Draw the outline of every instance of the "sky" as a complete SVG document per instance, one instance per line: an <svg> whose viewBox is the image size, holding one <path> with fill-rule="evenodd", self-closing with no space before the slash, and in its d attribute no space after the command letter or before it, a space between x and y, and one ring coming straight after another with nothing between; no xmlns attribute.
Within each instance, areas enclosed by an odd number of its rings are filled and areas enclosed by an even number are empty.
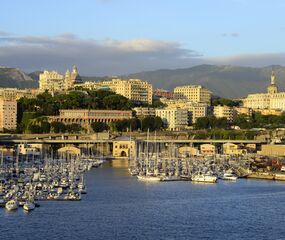
<svg viewBox="0 0 285 240"><path fill-rule="evenodd" d="M284 65L285 59L285 20L284 16L285 0L79 0L51 0L47 1L31 0L10 0L1 2L0 29L0 66L18 67L27 72L46 69L63 72L73 64L77 64L80 74L92 76L118 75L150 70L183 68L190 67L200 64L231 64L235 65L259 67L270 65Z"/></svg>

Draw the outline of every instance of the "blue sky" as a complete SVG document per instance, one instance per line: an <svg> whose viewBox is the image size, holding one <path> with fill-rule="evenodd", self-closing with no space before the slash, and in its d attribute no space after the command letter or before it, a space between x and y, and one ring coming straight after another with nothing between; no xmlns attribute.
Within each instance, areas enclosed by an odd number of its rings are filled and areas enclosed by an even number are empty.
<svg viewBox="0 0 285 240"><path fill-rule="evenodd" d="M10 0L1 2L0 29L0 65L5 65L22 68L27 71L46 68L53 68L61 71L73 63L77 63L84 74L91 75L119 74L161 68L171 68L188 67L202 63L219 64L235 64L251 66L261 66L275 64L282 64L285 60L284 54L285 26L284 12L285 8L285 1L279 0L152 0L82 0L78 1L56 0L43 1L35 0Z"/></svg>

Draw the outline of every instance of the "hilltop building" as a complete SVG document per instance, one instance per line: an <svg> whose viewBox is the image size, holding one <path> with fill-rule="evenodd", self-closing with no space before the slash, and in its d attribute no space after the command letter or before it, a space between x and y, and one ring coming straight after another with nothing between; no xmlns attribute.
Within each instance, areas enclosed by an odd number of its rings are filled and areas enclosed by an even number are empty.
<svg viewBox="0 0 285 240"><path fill-rule="evenodd" d="M77 67L73 64L72 71L71 73L69 70L66 71L65 76L55 71L49 71L45 70L44 72L39 75L39 88L41 92L43 92L47 90L51 93L64 91L73 88L75 84L79 84L83 83L83 82L78 72Z"/></svg>
<svg viewBox="0 0 285 240"><path fill-rule="evenodd" d="M213 115L217 118L225 118L229 121L227 122L233 122L237 115L237 113L233 107L227 106L217 105L219 106L214 106L213 113Z"/></svg>
<svg viewBox="0 0 285 240"><path fill-rule="evenodd" d="M272 71L270 84L267 89L267 93L262 93L250 94L244 99L243 100L243 106L245 107L255 109L253 110L260 109L268 109L284 111L285 109L285 92L278 92L278 88L276 84L276 78L275 73L276 72Z"/></svg>

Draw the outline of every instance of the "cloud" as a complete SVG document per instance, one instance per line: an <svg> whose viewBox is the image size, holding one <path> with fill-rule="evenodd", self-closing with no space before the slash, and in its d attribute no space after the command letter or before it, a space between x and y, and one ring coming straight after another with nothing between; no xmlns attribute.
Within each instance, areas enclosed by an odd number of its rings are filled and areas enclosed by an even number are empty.
<svg viewBox="0 0 285 240"><path fill-rule="evenodd" d="M273 65L284 65L285 59L285 52L281 52L279 53L252 53L235 55L222 57L209 58L208 60L215 64L228 64L245 66L256 67L266 66Z"/></svg>
<svg viewBox="0 0 285 240"><path fill-rule="evenodd" d="M32 71L42 69L54 69L60 71L64 71L73 64L77 64L80 71L86 75L103 75L132 73L137 71L152 70L160 68L172 68L192 66L200 62L199 57L202 56L198 52L184 48L179 43L149 39L135 39L123 41L108 39L102 41L94 39L83 39L71 33L63 33L54 37L40 36L0 36L0 60L1 64L22 68L26 71Z"/></svg>
<svg viewBox="0 0 285 240"><path fill-rule="evenodd" d="M222 33L221 36L224 37L231 37L236 38L240 36L241 35L237 32L233 32L231 33Z"/></svg>

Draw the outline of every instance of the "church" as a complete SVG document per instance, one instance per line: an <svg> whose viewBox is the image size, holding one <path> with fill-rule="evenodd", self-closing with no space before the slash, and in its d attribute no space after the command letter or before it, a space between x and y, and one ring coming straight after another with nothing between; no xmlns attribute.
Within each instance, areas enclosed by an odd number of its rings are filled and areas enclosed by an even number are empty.
<svg viewBox="0 0 285 240"><path fill-rule="evenodd" d="M276 72L272 71L271 78L271 82L269 86L267 88L267 93L262 93L250 94L245 98L241 101L243 101L243 106L249 108L256 110L254 109L269 109L276 110L285 111L285 92L278 92L278 88L276 84L276 78L275 73Z"/></svg>

